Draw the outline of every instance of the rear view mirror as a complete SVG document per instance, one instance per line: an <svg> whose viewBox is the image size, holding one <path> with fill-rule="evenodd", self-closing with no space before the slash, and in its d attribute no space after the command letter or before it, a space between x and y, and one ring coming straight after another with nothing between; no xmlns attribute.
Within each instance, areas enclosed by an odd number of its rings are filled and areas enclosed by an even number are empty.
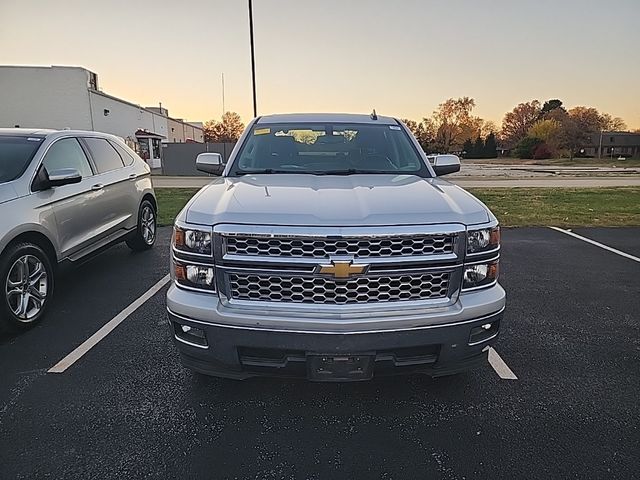
<svg viewBox="0 0 640 480"><path fill-rule="evenodd" d="M208 152L199 154L196 159L196 169L199 171L211 174L217 175L221 175L225 167L222 161L222 156L218 153L210 153Z"/></svg>
<svg viewBox="0 0 640 480"><path fill-rule="evenodd" d="M455 155L449 154L443 154L441 155L429 156L428 158L437 176L442 176L459 171L461 166L459 157Z"/></svg>

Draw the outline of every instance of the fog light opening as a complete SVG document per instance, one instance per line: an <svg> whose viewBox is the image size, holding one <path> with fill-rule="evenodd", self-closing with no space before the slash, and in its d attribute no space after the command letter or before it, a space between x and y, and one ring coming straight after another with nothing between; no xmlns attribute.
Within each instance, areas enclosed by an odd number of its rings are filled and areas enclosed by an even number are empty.
<svg viewBox="0 0 640 480"><path fill-rule="evenodd" d="M186 343L201 347L207 348L208 344L205 331L199 328L190 326L185 324L180 324L174 321L174 330L176 338Z"/></svg>
<svg viewBox="0 0 640 480"><path fill-rule="evenodd" d="M483 342L487 341L493 338L498 334L499 327L499 323L497 320L496 322L486 323L475 327L471 329L469 339L469 345L476 345Z"/></svg>

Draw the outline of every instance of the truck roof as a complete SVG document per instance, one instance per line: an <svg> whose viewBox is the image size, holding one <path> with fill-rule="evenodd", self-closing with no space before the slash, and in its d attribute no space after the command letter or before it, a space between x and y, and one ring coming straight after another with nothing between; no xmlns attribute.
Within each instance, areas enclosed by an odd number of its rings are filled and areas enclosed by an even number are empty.
<svg viewBox="0 0 640 480"><path fill-rule="evenodd" d="M277 114L267 115L259 117L257 124L303 123L362 123L371 124L394 125L399 124L394 118L378 115L376 120L372 119L372 115L360 114L332 113L292 113L290 114Z"/></svg>

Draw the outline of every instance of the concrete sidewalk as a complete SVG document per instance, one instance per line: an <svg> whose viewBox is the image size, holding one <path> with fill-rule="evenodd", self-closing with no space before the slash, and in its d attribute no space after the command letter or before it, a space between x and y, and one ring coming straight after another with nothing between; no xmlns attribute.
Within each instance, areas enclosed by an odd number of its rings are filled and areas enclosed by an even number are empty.
<svg viewBox="0 0 640 480"><path fill-rule="evenodd" d="M538 187L583 188L606 187L640 186L640 176L614 177L558 177L503 179L483 178L457 178L453 176L448 179L453 183L464 188L473 187L499 188L512 187ZM185 177L157 176L153 175L153 183L155 188L200 188L208 183L216 177Z"/></svg>

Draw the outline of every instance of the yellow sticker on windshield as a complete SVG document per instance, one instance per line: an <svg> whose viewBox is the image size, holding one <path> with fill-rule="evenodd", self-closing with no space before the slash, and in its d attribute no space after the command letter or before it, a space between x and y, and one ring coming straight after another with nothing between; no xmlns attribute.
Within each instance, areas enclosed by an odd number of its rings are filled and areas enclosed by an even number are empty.
<svg viewBox="0 0 640 480"><path fill-rule="evenodd" d="M262 129L258 129L254 130L254 135L262 135L269 134L270 132L270 128L260 128Z"/></svg>

